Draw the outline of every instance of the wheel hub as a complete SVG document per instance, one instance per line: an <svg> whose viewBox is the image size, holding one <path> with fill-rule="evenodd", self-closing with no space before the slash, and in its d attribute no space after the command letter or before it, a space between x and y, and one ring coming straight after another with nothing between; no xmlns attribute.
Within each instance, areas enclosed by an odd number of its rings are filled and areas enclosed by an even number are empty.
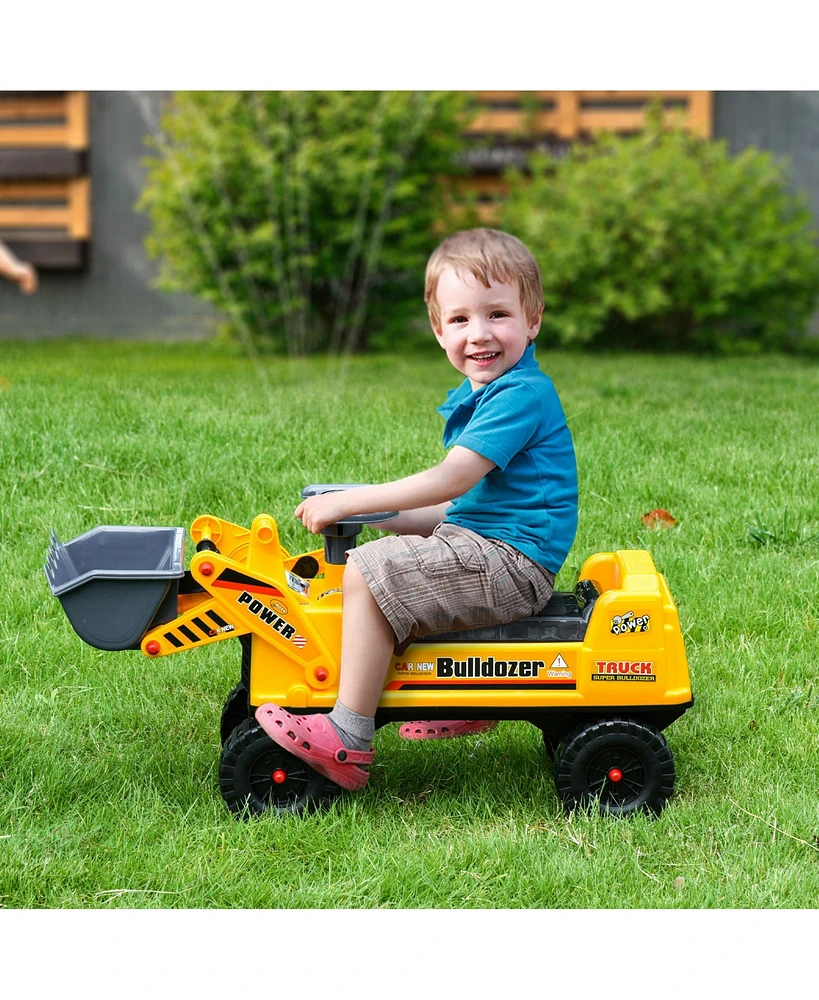
<svg viewBox="0 0 819 1000"><path fill-rule="evenodd" d="M260 800L271 806L282 807L299 799L306 789L309 778L309 768L293 758L283 750L277 747L263 754L250 766L249 778L252 789Z"/></svg>
<svg viewBox="0 0 819 1000"><path fill-rule="evenodd" d="M592 795L599 795L603 803L619 806L623 806L639 797L645 785L646 777L645 767L638 756L625 748L609 748L595 755L590 762L586 772L587 787Z"/></svg>

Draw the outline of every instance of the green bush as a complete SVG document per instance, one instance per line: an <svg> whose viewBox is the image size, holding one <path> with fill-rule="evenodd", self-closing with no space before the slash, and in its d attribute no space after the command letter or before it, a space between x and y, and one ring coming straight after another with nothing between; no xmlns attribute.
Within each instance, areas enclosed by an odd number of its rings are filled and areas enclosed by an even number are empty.
<svg viewBox="0 0 819 1000"><path fill-rule="evenodd" d="M230 329L261 344L298 354L322 348L355 350L405 337L409 321L423 316L423 276L426 259L436 243L435 227L446 217L447 190L436 178L452 175L460 146L467 95L445 92L200 92L176 94L162 120L162 135L151 139L157 154L147 159L148 177L141 201L153 224L147 251L160 261L159 287L186 292L212 302L227 317Z"/></svg>
<svg viewBox="0 0 819 1000"><path fill-rule="evenodd" d="M803 197L789 191L784 167L767 154L753 149L731 156L723 141L702 140L678 128L664 131L656 108L644 133L632 137L602 136L589 144L575 146L563 162L534 157L529 177L512 173L513 191L505 206L502 224L529 244L542 269L546 305L542 330L550 341L563 345L593 343L660 349L701 349L732 353L781 348L795 344L802 337L819 295L819 254L811 217Z"/></svg>

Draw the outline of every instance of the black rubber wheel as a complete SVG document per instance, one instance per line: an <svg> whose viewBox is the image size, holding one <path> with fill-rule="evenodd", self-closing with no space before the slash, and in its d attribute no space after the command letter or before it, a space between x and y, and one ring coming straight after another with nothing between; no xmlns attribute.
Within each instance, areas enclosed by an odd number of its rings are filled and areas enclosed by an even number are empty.
<svg viewBox="0 0 819 1000"><path fill-rule="evenodd" d="M629 719L614 718L583 725L568 734L556 768L556 786L564 804L570 809L598 801L602 813L614 816L624 816L639 810L659 813L672 793L676 776L672 754L662 733L652 726Z"/></svg>
<svg viewBox="0 0 819 1000"><path fill-rule="evenodd" d="M229 693L223 707L220 723L220 740L223 747L234 729L242 722L250 718L249 703L249 692L243 683L239 681Z"/></svg>
<svg viewBox="0 0 819 1000"><path fill-rule="evenodd" d="M238 725L228 739L221 756L219 772L220 790L229 810L234 813L245 816L272 812L276 814L297 813L330 805L340 790L338 786L271 740L255 720L246 719Z"/></svg>

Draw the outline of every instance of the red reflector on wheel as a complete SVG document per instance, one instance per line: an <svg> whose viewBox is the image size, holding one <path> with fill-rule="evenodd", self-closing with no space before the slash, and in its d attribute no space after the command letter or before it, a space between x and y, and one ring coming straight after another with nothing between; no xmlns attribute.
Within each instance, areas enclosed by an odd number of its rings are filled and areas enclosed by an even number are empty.
<svg viewBox="0 0 819 1000"><path fill-rule="evenodd" d="M611 768L609 771L607 776L610 781L615 783L621 781L623 776L622 771L617 768Z"/></svg>
<svg viewBox="0 0 819 1000"><path fill-rule="evenodd" d="M286 772L282 769L278 769L272 773L271 777L273 782L279 784L283 783L287 778Z"/></svg>

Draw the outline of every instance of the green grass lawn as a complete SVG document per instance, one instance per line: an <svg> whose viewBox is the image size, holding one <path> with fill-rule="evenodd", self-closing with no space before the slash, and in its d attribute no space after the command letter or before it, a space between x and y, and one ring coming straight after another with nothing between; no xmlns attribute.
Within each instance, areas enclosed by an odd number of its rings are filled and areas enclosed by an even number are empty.
<svg viewBox="0 0 819 1000"><path fill-rule="evenodd" d="M217 789L219 712L240 668L237 642L149 662L138 652L105 653L80 642L48 588L42 569L51 526L65 541L99 524L183 525L206 511L246 525L262 510L278 516L284 545L296 551L316 544L291 514L304 483L328 481L377 481L409 474L442 458L437 404L458 378L441 355L350 360L342 367L320 360L266 359L261 368L211 346L57 343L0 346L0 692L0 907L281 907L334 908L815 907L819 898L819 684L815 684L819 625L818 364L781 357L728 360L540 353L540 362L558 386L575 440L581 477L580 531L557 587L571 589L587 555L629 546L649 549L678 601L693 679L696 706L666 732L677 765L677 790L660 819L605 820L594 814L568 816L558 801L538 729L510 721L484 737L432 744L404 744L391 726L378 732L372 780L362 794L344 797L326 814L238 822L228 814ZM659 506L676 516L678 527L654 532L641 525L640 515Z"/></svg>

